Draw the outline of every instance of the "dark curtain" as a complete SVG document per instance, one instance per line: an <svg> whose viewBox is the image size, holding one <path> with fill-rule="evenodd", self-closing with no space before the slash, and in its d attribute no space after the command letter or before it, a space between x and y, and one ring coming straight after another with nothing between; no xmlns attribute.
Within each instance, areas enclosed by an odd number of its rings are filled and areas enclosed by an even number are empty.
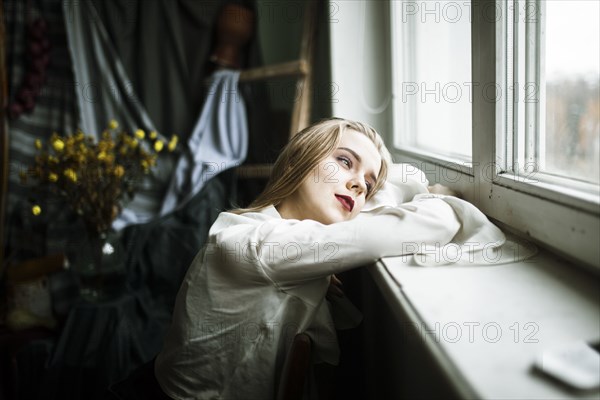
<svg viewBox="0 0 600 400"><path fill-rule="evenodd" d="M158 131L167 134L172 132L184 134L191 131L201 108L204 97L202 81L207 77L208 58L212 40L212 26L218 12L224 2L220 1L168 0L91 0L95 7L118 53L135 92L153 120Z"/></svg>

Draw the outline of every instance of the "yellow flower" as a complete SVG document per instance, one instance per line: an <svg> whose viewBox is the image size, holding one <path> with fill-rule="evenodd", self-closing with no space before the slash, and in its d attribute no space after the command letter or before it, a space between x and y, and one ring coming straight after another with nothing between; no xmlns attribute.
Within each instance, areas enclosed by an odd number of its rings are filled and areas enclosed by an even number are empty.
<svg viewBox="0 0 600 400"><path fill-rule="evenodd" d="M172 152L176 148L178 140L178 139L177 135L173 135L168 145L168 150Z"/></svg>
<svg viewBox="0 0 600 400"><path fill-rule="evenodd" d="M41 214L42 210L40 206L38 205L34 205L31 210L33 215L37 216Z"/></svg>
<svg viewBox="0 0 600 400"><path fill-rule="evenodd" d="M75 171L69 168L64 171L64 175L69 179L74 182L77 182L77 175Z"/></svg>
<svg viewBox="0 0 600 400"><path fill-rule="evenodd" d="M114 172L115 176L120 177L124 176L125 170L122 165L117 165L114 170Z"/></svg>
<svg viewBox="0 0 600 400"><path fill-rule="evenodd" d="M63 150L65 145L63 141L59 139L55 139L52 144L55 151L59 152Z"/></svg>
<svg viewBox="0 0 600 400"><path fill-rule="evenodd" d="M110 149L110 147L108 142L104 140L103 140L99 142L98 142L97 146L100 151L103 152Z"/></svg>
<svg viewBox="0 0 600 400"><path fill-rule="evenodd" d="M93 137L79 130L72 134L60 135L54 132L48 139L34 140L35 152L35 166L30 173L39 183L50 187L53 192L65 198L71 209L100 231L111 225L112 220L120 212L118 205L125 194L133 195L138 188L139 179L157 165L158 153L168 150L173 151L177 145L179 138L173 134L167 140L155 131L147 132L140 128L129 133L123 130L115 120L111 120L99 137ZM34 209L30 203L32 213L37 215L45 213L39 205ZM148 140L152 148L147 148L144 140ZM100 183L107 183L101 189ZM25 170L20 174L26 177Z"/></svg>

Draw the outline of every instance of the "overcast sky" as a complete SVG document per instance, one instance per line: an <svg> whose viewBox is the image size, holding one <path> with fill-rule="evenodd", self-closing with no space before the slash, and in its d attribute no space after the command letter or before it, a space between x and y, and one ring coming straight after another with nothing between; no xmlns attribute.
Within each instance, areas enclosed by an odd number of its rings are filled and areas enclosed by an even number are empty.
<svg viewBox="0 0 600 400"><path fill-rule="evenodd" d="M600 71L600 0L560 0L546 1L547 22L546 27L546 77L550 80L560 77L571 76L583 74L589 79L594 79L598 82Z"/></svg>

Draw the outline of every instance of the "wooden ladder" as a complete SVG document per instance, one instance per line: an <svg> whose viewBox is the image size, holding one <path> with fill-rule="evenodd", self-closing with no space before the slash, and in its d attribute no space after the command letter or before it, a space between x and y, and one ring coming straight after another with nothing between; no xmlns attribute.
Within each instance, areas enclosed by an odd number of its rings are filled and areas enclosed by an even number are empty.
<svg viewBox="0 0 600 400"><path fill-rule="evenodd" d="M277 78L288 77L296 77L295 100L291 115L290 129L288 139L309 125L310 121L313 78L314 43L316 39L317 19L318 15L317 11L320 1L316 0L310 0L305 3L304 15L299 57L297 60L245 70L240 73L240 82L261 81ZM243 179L254 178L269 178L273 164L246 164L237 168L236 172L238 177Z"/></svg>

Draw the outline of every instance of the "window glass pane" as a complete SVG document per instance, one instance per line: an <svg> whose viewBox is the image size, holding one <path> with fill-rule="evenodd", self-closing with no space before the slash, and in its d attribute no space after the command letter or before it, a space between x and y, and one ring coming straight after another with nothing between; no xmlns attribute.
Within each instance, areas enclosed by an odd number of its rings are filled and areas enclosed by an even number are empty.
<svg viewBox="0 0 600 400"><path fill-rule="evenodd" d="M470 161L471 157L471 41L470 18L471 6L469 2L443 1L419 2L405 1L396 3L395 28L397 51L401 59L395 72L400 76L399 95L395 98L399 102L397 120L403 121L405 131L400 146L407 145L444 155Z"/></svg>
<svg viewBox="0 0 600 400"><path fill-rule="evenodd" d="M545 139L542 144L542 171L596 183L600 183L600 2L587 0L581 1L546 1L545 40L546 113L545 128Z"/></svg>

